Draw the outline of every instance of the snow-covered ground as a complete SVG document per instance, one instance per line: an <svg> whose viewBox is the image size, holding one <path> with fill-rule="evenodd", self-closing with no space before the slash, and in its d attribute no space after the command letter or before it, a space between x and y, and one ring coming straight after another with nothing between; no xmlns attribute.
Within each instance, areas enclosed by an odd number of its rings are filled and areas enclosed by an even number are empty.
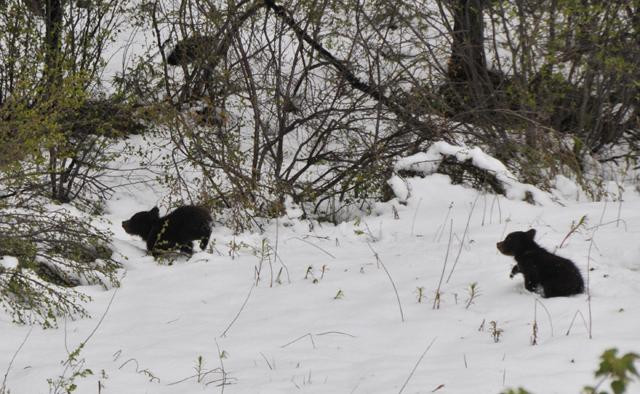
<svg viewBox="0 0 640 394"><path fill-rule="evenodd" d="M88 307L93 318L67 322L55 330L13 325L6 314L0 314L0 373L4 374L14 353L28 334L7 376L7 386L13 394L48 393L47 379L56 380L66 369L60 362L97 328L78 356L94 374L74 379L80 393L362 393L493 393L520 386L534 393L578 393L585 384L593 385L599 356L606 348L617 347L621 352L640 351L640 196L628 186L618 219L618 202L567 202L537 206L452 185L446 176L436 174L407 180L411 193L405 206L395 201L378 205L371 214L337 226L285 217L273 222L264 233L235 236L226 228L214 228L210 253L201 252L170 265L156 263L145 251L144 242L123 232L119 222L160 199L150 189L122 190L106 204L116 251L123 256L122 287L108 292L96 287L81 288L95 299ZM587 215L588 223L570 236L558 253L575 261L586 278L589 257L593 337L589 339L589 310L586 295L567 298L543 299L524 290L521 275L509 280L513 259L499 254L495 246L508 232L536 228L538 242L553 252L583 215ZM442 283L439 309L432 308L449 246L449 253ZM468 305L470 284L477 283L478 296ZM537 345L531 345L534 321L538 321ZM492 320L501 334L496 342L492 333ZM640 383L634 382L628 392L640 392ZM228 385L219 386L223 367ZM254 284L262 260L260 280ZM453 235L449 244L450 222Z"/></svg>

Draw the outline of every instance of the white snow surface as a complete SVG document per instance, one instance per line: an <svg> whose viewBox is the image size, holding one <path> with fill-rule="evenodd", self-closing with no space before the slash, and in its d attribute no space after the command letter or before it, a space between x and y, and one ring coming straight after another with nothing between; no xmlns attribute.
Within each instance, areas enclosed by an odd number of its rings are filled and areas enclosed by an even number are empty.
<svg viewBox="0 0 640 394"><path fill-rule="evenodd" d="M397 175L393 174L391 178L387 182L391 188L397 198L399 202L405 203L410 196L411 195L408 184L404 179Z"/></svg>
<svg viewBox="0 0 640 394"><path fill-rule="evenodd" d="M106 291L94 285L79 288L94 299L88 306L93 318L63 322L57 330L15 325L7 314L0 312L0 372L8 372L6 387L16 394L49 393L47 379L56 379L66 370L60 361L90 336L79 356L94 375L76 378L77 393L109 393L344 393L428 393L442 385L438 393L499 393L509 387L523 387L534 393L578 393L583 386L597 383L593 375L603 350L616 346L621 352L640 351L640 197L627 187L618 219L618 203L567 202L567 206L548 204L537 206L451 184L448 177L436 174L405 180L411 192L404 205L395 200L377 205L371 214L336 226L299 220L299 210L289 201L289 216L272 222L264 234L233 235L228 229L215 227L208 250L169 264L159 264L146 254L144 242L123 232L120 222L159 199L150 187L116 193L107 206L115 248L123 264L121 288ZM524 289L521 275L508 279L514 259L499 254L495 246L508 232L536 228L538 242L552 252L582 215L587 215L588 225L570 236L558 253L575 261L585 277L590 273L592 340L588 331L589 311L586 295L544 300ZM434 297L447 253L450 223L453 234L441 289L440 309L433 309ZM263 261L260 282L254 287L264 239L278 254ZM467 308L469 284L476 282L479 295ZM492 320L503 333L496 343L489 330ZM404 318L402 322L398 302L385 268L395 283ZM538 325L537 345L531 345L533 319ZM222 365L227 374L228 386L219 386ZM482 162L481 151L472 149L465 153ZM26 336L26 341L8 370L12 357ZM199 355L203 361L201 376L195 371ZM640 392L640 383L633 382L628 392ZM425 298L418 302L420 287ZM232 244L243 246L235 253ZM459 254L452 276L447 279Z"/></svg>
<svg viewBox="0 0 640 394"><path fill-rule="evenodd" d="M18 265L19 262L18 259L12 256L0 256L0 267L4 267L6 269L15 269Z"/></svg>

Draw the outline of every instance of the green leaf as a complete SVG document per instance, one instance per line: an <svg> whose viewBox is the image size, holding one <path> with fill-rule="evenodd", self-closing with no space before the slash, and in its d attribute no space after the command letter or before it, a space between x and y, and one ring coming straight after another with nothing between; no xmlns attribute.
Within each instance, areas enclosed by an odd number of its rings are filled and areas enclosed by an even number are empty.
<svg viewBox="0 0 640 394"><path fill-rule="evenodd" d="M615 394L620 394L624 393L625 389L625 384L621 381L615 380L617 381L613 381L611 384L612 389Z"/></svg>

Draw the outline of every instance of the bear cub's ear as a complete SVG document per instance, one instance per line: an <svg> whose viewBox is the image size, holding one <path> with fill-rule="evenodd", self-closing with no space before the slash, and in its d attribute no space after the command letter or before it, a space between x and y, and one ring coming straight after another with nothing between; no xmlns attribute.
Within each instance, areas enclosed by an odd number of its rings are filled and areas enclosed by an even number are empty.
<svg viewBox="0 0 640 394"><path fill-rule="evenodd" d="M155 207L148 212L154 217L157 218L159 218L159 209L157 206Z"/></svg>
<svg viewBox="0 0 640 394"><path fill-rule="evenodd" d="M535 237L536 231L535 229L530 229L530 230L525 233L525 234L529 239L533 241L534 237Z"/></svg>

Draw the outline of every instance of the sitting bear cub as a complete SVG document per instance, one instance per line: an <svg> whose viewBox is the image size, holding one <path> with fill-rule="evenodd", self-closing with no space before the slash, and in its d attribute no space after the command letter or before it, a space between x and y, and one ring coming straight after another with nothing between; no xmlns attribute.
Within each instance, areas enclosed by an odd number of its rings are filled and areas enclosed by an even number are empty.
<svg viewBox="0 0 640 394"><path fill-rule="evenodd" d="M136 212L129 220L122 222L122 227L128 234L137 235L146 241L147 249L155 257L167 251L177 248L182 252L190 255L193 254L193 240L200 240L200 247L203 251L208 244L212 226L212 217L206 209L196 206L182 206L163 217L159 217L159 208L155 207L149 211Z"/></svg>
<svg viewBox="0 0 640 394"><path fill-rule="evenodd" d="M524 275L526 289L533 292L538 291L542 288L542 296L546 298L550 297L567 296L582 293L584 289L583 279L578 269L572 261L555 255L540 247L534 240L536 230L532 229L526 232L517 231L511 233L501 242L497 242L497 248L502 254L514 257L517 263L511 271L511 277L519 273Z"/></svg>

